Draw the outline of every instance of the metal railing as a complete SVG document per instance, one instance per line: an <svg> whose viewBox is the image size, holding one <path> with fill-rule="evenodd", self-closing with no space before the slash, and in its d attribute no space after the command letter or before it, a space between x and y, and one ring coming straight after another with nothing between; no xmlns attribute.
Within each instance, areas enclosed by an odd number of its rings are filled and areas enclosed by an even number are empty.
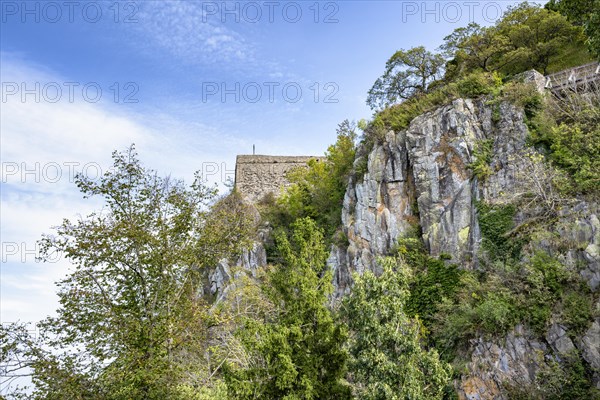
<svg viewBox="0 0 600 400"><path fill-rule="evenodd" d="M594 62L565 70L552 74L546 76L545 88L554 92L558 92L566 90L578 91L583 91L583 92L597 88L600 84L600 62Z"/></svg>

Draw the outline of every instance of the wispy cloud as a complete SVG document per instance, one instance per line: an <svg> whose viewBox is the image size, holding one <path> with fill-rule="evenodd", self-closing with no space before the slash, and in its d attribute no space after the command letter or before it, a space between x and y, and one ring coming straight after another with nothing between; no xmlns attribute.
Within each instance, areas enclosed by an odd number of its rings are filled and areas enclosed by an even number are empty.
<svg viewBox="0 0 600 400"><path fill-rule="evenodd" d="M207 18L202 2L184 1L148 1L141 4L137 17L138 23L134 24L142 48L155 54L160 53L174 57L178 63L209 65L216 64L223 65L230 62L251 62L254 57L254 50L252 45L240 34L221 23L218 18Z"/></svg>
<svg viewBox="0 0 600 400"><path fill-rule="evenodd" d="M166 112L159 113L150 107L135 111L123 108L123 104L70 102L66 99L53 103L28 97L23 102L19 94L3 99L0 127L2 145L0 151L2 179L1 186L0 230L3 249L0 283L0 320L39 320L57 305L53 282L64 276L69 264L64 261L48 264L38 264L32 251L42 233L51 233L51 227L60 223L63 218L77 218L99 208L102 204L83 199L74 184L74 173L81 171L93 177L111 167L111 154L113 150L122 150L132 143L136 143L142 162L162 175L172 174L175 178L185 178L188 184L194 171L203 169L203 162L211 163L209 182L218 182L224 177L230 177L233 171L235 154L243 147L249 147L244 140L221 133L219 129L198 121L180 119ZM38 82L61 82L69 79L31 65L21 59L2 53L2 83L13 82L30 84ZM10 244L10 255L5 254L6 244Z"/></svg>

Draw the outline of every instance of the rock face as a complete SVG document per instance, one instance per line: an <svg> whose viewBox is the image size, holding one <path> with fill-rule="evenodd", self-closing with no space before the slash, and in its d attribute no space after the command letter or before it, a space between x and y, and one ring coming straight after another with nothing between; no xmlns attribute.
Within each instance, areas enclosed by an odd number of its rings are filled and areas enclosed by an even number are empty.
<svg viewBox="0 0 600 400"><path fill-rule="evenodd" d="M228 259L222 259L210 273L208 279L208 286L205 290L205 294L209 294L215 296L219 299L225 296L229 287L229 283L238 271L242 270L250 273L253 277L257 269L266 265L266 252L262 242L258 241L253 244L252 249L244 249L240 257L232 265Z"/></svg>
<svg viewBox="0 0 600 400"><path fill-rule="evenodd" d="M596 388L600 389L600 318L597 318L586 332L584 336L580 339L579 346L581 350L583 358L587 361L594 371L593 379ZM595 306L600 307L600 302Z"/></svg>
<svg viewBox="0 0 600 400"><path fill-rule="evenodd" d="M367 173L351 180L346 191L342 213L343 228L348 238L348 246L333 247L328 262L334 273L334 284L338 298L351 290L353 272L361 273L368 269L378 273L377 257L392 253L399 238L411 231L411 226L420 225L424 243L431 256L444 255L450 261L468 269L477 268L481 235L478 223L476 202L480 200L495 203L519 188L518 175L525 167L523 158L515 157L526 149L527 128L522 110L503 102L495 111L483 101L457 99L450 104L415 118L406 130L387 133L384 139L367 153ZM536 337L519 325L506 337L492 340L480 338L472 342L471 358L462 377L456 384L461 399L507 399L506 387L523 388L533 384L541 365L548 359L558 360L573 351L578 351L594 372L595 383L600 386L600 321L595 321L583 335L577 338L562 325L552 324L544 337ZM600 210L597 204L582 201L561 211L550 240L542 240L536 245L560 259L567 266L578 271L594 292L600 291ZM483 140L493 144L489 161L490 174L484 182L479 181L468 166L476 160L477 150ZM355 165L365 161L358 158Z"/></svg>
<svg viewBox="0 0 600 400"><path fill-rule="evenodd" d="M467 269L477 269L482 237L478 223L477 202L499 203L506 200L506 195L523 189L521 177L527 166L525 158L517 156L525 151L528 132L523 111L510 104L502 103L493 107L480 100L457 99L450 104L415 118L404 131L389 131L381 141L355 161L355 167L367 162L366 174L351 178L346 191L342 212L343 229L348 239L347 245L332 247L328 263L334 274L335 297L341 297L352 289L352 273L370 270L378 273L377 257L393 253L399 238L420 226L424 243L431 256L444 258ZM501 400L508 399L507 388L526 390L536 384L536 374L552 360L558 361L577 351L594 373L594 383L600 389L600 319L596 319L582 334L575 336L565 325L553 323L543 335L535 335L519 324L507 336L498 338L480 337L471 342L468 362L461 377L455 382L460 399L481 400L488 399ZM542 238L531 244L533 250L542 250L560 259L563 264L580 274L596 297L600 287L600 209L597 203L580 201L561 210L547 238ZM239 156L236 171L236 187L251 201L258 201L267 191L277 191L286 185L285 174L290 169L306 163L308 158L265 158L261 156ZM233 277L230 264L224 259L210 276L210 293L217 296L227 295L227 282ZM236 266L251 271L267 263L264 246L258 243L236 262ZM489 167L489 173L484 182L478 180L469 166L476 162L483 142L491 144L491 155L484 161ZM517 223L526 217L521 211L516 217ZM541 80L534 74L532 79L541 87ZM600 310L600 301L594 306Z"/></svg>
<svg viewBox="0 0 600 400"><path fill-rule="evenodd" d="M512 386L521 388L530 385L534 382L536 375L547 349L546 345L536 340L521 326L517 326L514 331L509 333L503 341L494 342L480 339L475 342L469 366L470 374L462 376L458 391L459 399L477 400L490 399L505 399L504 388L507 383Z"/></svg>
<svg viewBox="0 0 600 400"><path fill-rule="evenodd" d="M412 223L421 223L424 241L431 255L449 254L453 261L470 266L475 264L480 238L475 205L476 200L492 197L509 188L514 178L514 166L510 162L511 155L524 148L527 129L521 112L508 104L501 104L499 120L493 122L491 109L480 102L458 99L451 104L415 118L406 131L388 133L384 142L374 148L368 156L368 170L361 181L350 182L344 201L342 219L349 242L348 249L335 249L330 263L336 274L339 294L344 293L351 284L350 273L354 271L377 270L376 258L390 252L399 237L407 231ZM475 160L474 151L482 140L493 140L494 158L490 166L495 172L484 185L478 185L467 165ZM334 261L344 253L345 264Z"/></svg>

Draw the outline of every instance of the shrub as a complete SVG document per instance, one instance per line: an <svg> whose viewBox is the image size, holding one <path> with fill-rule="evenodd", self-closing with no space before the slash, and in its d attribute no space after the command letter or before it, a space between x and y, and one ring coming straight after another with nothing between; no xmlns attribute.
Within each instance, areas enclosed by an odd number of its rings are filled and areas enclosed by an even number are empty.
<svg viewBox="0 0 600 400"><path fill-rule="evenodd" d="M597 88L584 95L573 93L564 93L559 97L550 99L545 105L543 112L539 112L532 118L530 126L532 143L536 145L542 145L548 150L549 160L570 175L573 185L567 185L566 191L574 190L581 193L589 194L598 193L600 188L600 89Z"/></svg>
<svg viewBox="0 0 600 400"><path fill-rule="evenodd" d="M563 296L562 301L561 319L564 324L566 324L572 334L576 335L584 332L589 326L592 320L593 314L593 306L591 298L584 289L583 293L580 291L570 291Z"/></svg>
<svg viewBox="0 0 600 400"><path fill-rule="evenodd" d="M496 94L502 85L502 80L498 73L484 73L479 71L471 73L460 79L456 83L457 94L461 97L474 98L483 95Z"/></svg>
<svg viewBox="0 0 600 400"><path fill-rule="evenodd" d="M594 127L589 129L578 122L572 125L564 123L553 129L550 136L551 143L550 148L552 152L551 157L558 165L570 173L575 183L580 190L584 192L600 192L600 124Z"/></svg>
<svg viewBox="0 0 600 400"><path fill-rule="evenodd" d="M527 118L531 119L539 112L543 109L544 100L542 94L537 89L535 85L531 83L524 83L516 81L513 81L506 84L501 91L501 99L507 101L516 106L523 109Z"/></svg>
<svg viewBox="0 0 600 400"><path fill-rule="evenodd" d="M498 293L493 291L488 292L486 297L478 304L474 307L474 317L483 331L488 333L497 334L501 334L507 331L515 325L518 321L516 314L515 306L510 293L500 290Z"/></svg>
<svg viewBox="0 0 600 400"><path fill-rule="evenodd" d="M442 261L427 257L424 265L415 267L416 277L410 288L410 296L406 308L409 315L415 316L419 316L427 328L430 328L433 321L433 317L438 310L438 306L445 297L452 297L455 293L459 286L462 271L458 269L458 265L447 265Z"/></svg>
<svg viewBox="0 0 600 400"><path fill-rule="evenodd" d="M468 167L479 180L484 181L492 174L490 164L492 160L493 152L493 139L489 139L485 140L482 140L477 143L475 148L473 151L473 155L474 161L469 164Z"/></svg>
<svg viewBox="0 0 600 400"><path fill-rule="evenodd" d="M577 399L596 399L600 398L600 391L592 386L592 381L591 373L585 367L579 354L575 352L566 357L560 363L554 360L550 360L542 366L536 377L536 381L538 388L535 393L531 393L532 398L548 400Z"/></svg>
<svg viewBox="0 0 600 400"><path fill-rule="evenodd" d="M506 205L488 205L478 201L476 205L478 212L478 221L482 236L482 248L486 251L489 261L499 261L506 262L519 260L521 249L523 244L523 240L508 235L514 226L514 218L516 211L515 206L510 204Z"/></svg>

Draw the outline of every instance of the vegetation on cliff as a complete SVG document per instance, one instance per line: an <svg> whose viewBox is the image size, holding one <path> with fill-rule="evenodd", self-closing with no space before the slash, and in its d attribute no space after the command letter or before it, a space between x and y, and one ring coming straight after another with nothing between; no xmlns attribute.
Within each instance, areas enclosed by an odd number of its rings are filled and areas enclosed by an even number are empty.
<svg viewBox="0 0 600 400"><path fill-rule="evenodd" d="M447 36L438 54L421 47L396 52L369 93L368 103L378 110L369 123L340 123L336 143L329 147L324 158L290 174L291 187L278 198L270 197L255 205L270 236L269 265L253 271L233 270L231 284L216 300L206 292L208 272L223 258L236 259L256 238L256 214L235 192L218 199L214 190L203 185L200 177L187 189L182 183L162 178L141 165L133 148L113 155L114 169L95 182L79 176L76 183L85 197L100 197L104 202L103 210L76 221L66 220L41 242L45 257L60 251L75 267L58 285L61 305L56 316L43 321L39 338L28 335L27 327L17 324L0 329L0 359L3 369L31 373L35 389L13 394L15 398L52 399L432 399L455 398L452 378L461 378L474 339L502 338L518 325L527 326L541 341L553 323L566 327L572 339L584 332L599 312L593 307L599 295L591 291L579 273L566 265L559 256L581 245L555 234L575 199L597 201L600 187L600 95L596 94L549 99L514 77L531 68L548 73L591 60L588 48L598 54L597 13L577 1L559 0L543 8L525 3L513 8L491 28L471 24ZM424 244L416 206L412 227L379 262L380 275L367 271L353 277L355 287L341 302L332 302L333 277L326 264L330 245L347 245L340 217L347 185L367 170L366 158L373 147L385 140L389 131L403 131L415 117L460 97L481 98L495 114L506 101L522 109L530 132L531 152L520 156L526 169L515 177L520 190L475 205L482 240L475 269L449 262L451 255L430 256ZM592 384L590 366L578 352L550 359L538 373L535 389L510 388L512 398L591 398L599 394ZM469 169L474 182L483 186L492 174L493 141L480 141Z"/></svg>

